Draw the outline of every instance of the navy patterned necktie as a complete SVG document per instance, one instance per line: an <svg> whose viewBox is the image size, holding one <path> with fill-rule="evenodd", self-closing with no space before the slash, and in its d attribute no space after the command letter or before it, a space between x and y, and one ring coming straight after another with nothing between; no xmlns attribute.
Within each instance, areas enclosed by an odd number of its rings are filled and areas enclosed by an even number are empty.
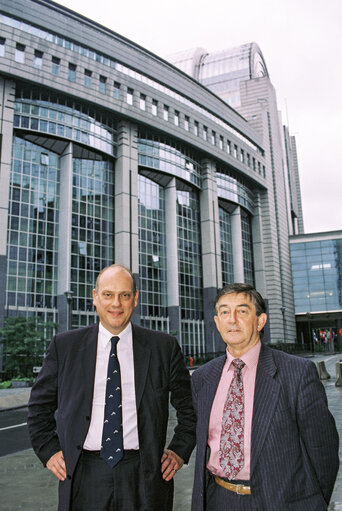
<svg viewBox="0 0 342 511"><path fill-rule="evenodd" d="M241 372L245 364L241 359L236 359L232 361L234 368L234 375L228 391L223 413L222 422L222 426L220 444L220 465L228 479L234 479L240 471L244 465L244 392Z"/></svg>
<svg viewBox="0 0 342 511"><path fill-rule="evenodd" d="M111 338L111 349L108 364L106 388L106 398L101 450L101 457L107 462L109 466L114 467L120 461L123 456L123 442L122 419L121 377L120 372L120 366L117 355L117 344L120 338L116 336Z"/></svg>

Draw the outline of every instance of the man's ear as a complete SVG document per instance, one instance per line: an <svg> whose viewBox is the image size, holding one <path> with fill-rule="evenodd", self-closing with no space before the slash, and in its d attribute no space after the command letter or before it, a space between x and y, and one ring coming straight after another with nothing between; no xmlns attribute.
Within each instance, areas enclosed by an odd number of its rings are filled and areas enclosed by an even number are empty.
<svg viewBox="0 0 342 511"><path fill-rule="evenodd" d="M267 321L267 314L265 313L263 313L258 316L258 326L257 328L259 333L262 329L263 329Z"/></svg>
<svg viewBox="0 0 342 511"><path fill-rule="evenodd" d="M93 289L92 293L93 301L93 305L96 306L96 295L97 297L96 289Z"/></svg>

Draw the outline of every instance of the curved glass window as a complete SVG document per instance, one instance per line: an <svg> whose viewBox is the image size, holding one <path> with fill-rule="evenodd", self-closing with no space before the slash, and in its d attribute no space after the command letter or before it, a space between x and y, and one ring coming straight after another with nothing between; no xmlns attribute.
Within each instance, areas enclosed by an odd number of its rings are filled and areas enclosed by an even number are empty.
<svg viewBox="0 0 342 511"><path fill-rule="evenodd" d="M222 271L222 286L234 282L234 273L233 258L232 243L231 220L231 214L221 207L219 207L220 236L221 251Z"/></svg>
<svg viewBox="0 0 342 511"><path fill-rule="evenodd" d="M71 140L114 156L116 155L117 136L116 133L116 122L110 119L104 114L92 112L90 108L60 97L42 92L40 93L36 91L32 92L25 88L19 88L14 106L14 127L44 133L60 138Z"/></svg>
<svg viewBox="0 0 342 511"><path fill-rule="evenodd" d="M80 159L73 158L72 213L71 256L71 289L74 293L73 300L73 327L83 326L94 322L95 314L92 301L92 291L99 271L113 262L114 258L114 186L113 182L114 176L112 162Z"/></svg>
<svg viewBox="0 0 342 511"><path fill-rule="evenodd" d="M29 311L43 311L53 313L51 317L46 316L48 321L55 320L57 295L57 273L59 190L59 160L58 155L18 137L14 136L12 150L12 163L10 181L7 252L7 274L6 307Z"/></svg>
<svg viewBox="0 0 342 511"><path fill-rule="evenodd" d="M150 327L152 317L155 321L167 317L167 283L166 260L165 209L164 190L160 185L145 177L139 174L138 181L139 234L139 293L140 310L142 322L145 326Z"/></svg>
<svg viewBox="0 0 342 511"><path fill-rule="evenodd" d="M231 201L242 206L248 210L253 214L254 208L254 194L248 187L235 177L221 171L216 172L217 191L218 197Z"/></svg>
<svg viewBox="0 0 342 511"><path fill-rule="evenodd" d="M201 167L198 158L184 147L179 144L156 137L150 136L145 133L140 133L138 140L138 161L140 166L157 169L161 171L180 178L201 188Z"/></svg>
<svg viewBox="0 0 342 511"><path fill-rule="evenodd" d="M259 52L255 52L253 60L253 77L263 77L268 75L266 67L265 62L262 56Z"/></svg>

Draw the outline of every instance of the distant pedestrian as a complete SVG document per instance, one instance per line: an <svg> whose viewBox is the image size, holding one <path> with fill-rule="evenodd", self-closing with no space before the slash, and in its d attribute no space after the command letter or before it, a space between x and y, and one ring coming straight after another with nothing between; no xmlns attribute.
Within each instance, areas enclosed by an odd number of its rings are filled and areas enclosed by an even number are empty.
<svg viewBox="0 0 342 511"><path fill-rule="evenodd" d="M216 310L215 323L227 347L226 355L213 360L194 372L192 376L193 399L197 418L197 448L192 506L192 511L327 511L339 466L338 449L339 441L334 420L328 409L324 388L319 380L316 368L312 361L275 350L261 343L260 336L267 319L265 303L260 294L251 286L244 284L232 284L224 287L217 295L215 305Z"/></svg>

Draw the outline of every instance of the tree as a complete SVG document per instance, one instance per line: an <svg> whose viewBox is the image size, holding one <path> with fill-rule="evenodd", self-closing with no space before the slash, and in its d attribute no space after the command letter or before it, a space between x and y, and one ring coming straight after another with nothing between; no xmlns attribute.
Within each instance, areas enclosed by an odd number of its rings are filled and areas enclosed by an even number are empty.
<svg viewBox="0 0 342 511"><path fill-rule="evenodd" d="M32 367L41 365L46 351L47 343L46 338L50 336L51 332L56 325L53 323L46 323L42 322L36 317L10 317L5 320L5 326L0 329L0 334L2 338L3 348L4 370L7 376L11 378L32 377Z"/></svg>

